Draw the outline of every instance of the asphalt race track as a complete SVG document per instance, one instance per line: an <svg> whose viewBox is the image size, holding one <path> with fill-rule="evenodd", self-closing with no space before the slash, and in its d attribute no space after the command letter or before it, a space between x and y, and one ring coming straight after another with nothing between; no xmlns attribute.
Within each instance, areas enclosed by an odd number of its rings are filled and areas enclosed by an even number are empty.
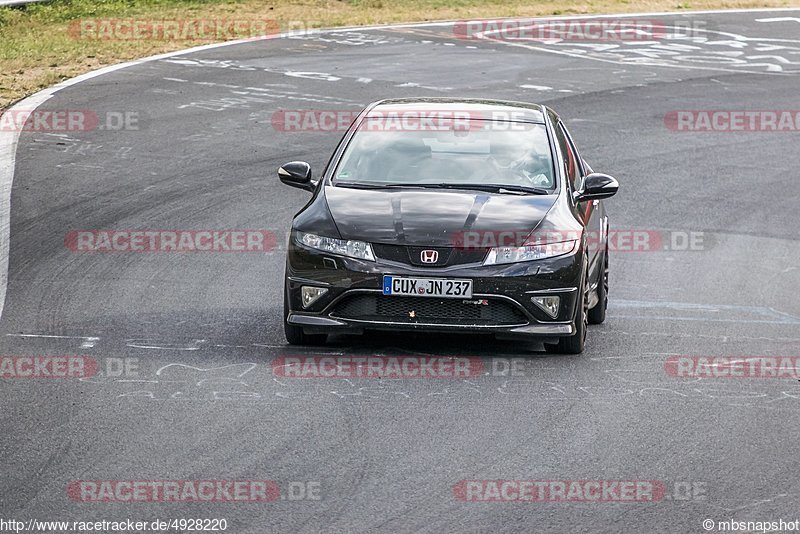
<svg viewBox="0 0 800 534"><path fill-rule="evenodd" d="M61 89L41 109L94 110L100 118L128 112L136 125L68 133L22 132L18 143L11 195L8 283L0 330L0 356L84 355L99 363L98 375L84 379L4 379L0 391L0 517L61 520L226 518L230 532L700 532L702 520L795 520L800 502L800 382L792 378L686 378L671 376L665 364L671 356L799 356L800 352L800 249L797 233L798 132L696 132L671 129L665 118L680 110L797 110L800 81L800 10L648 16L669 24L691 24L691 36L631 43L538 42L458 38L450 24L331 31L217 47L140 63ZM621 181L620 194L607 202L612 229L646 231L663 239L657 250L612 252L609 320L591 329L583 356L547 356L541 346L462 336L398 336L335 337L322 349L287 346L282 331L283 250L291 217L309 198L305 192L280 185L274 171L285 161L304 158L319 173L342 133L335 131L283 131L273 122L277 110L356 110L375 99L417 95L487 97L547 103L565 118L587 162ZM469 356L482 358L484 374L466 379L296 379L273 373L275 358L306 355ZM64 244L71 230L269 230L278 243L270 253L76 252ZM667 495L652 502L473 502L459 497L459 482L467 480L657 480ZM69 488L85 480L271 480L282 495L271 502L87 502ZM695 236L695 247L680 246L684 236Z"/></svg>

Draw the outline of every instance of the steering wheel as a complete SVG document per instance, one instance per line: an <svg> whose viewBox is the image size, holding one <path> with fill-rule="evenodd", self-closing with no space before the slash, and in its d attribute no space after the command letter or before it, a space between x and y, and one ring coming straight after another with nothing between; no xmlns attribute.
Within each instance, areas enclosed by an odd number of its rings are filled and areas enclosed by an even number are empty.
<svg viewBox="0 0 800 534"><path fill-rule="evenodd" d="M420 182L425 182L426 180L418 174L412 175L406 171L408 168L417 166L424 161L430 159L430 155L423 154L415 157L411 160L403 160L393 165L386 174L387 181L393 181L397 178L400 178L403 182L412 183L415 181Z"/></svg>

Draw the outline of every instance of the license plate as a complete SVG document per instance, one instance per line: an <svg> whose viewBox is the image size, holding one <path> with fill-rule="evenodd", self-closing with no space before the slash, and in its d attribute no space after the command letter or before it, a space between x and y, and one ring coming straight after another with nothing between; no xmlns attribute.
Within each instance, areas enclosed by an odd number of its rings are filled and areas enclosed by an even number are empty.
<svg viewBox="0 0 800 534"><path fill-rule="evenodd" d="M392 295L433 297L452 298L464 298L468 299L472 297L472 280L427 278L412 278L384 275L383 280L383 295Z"/></svg>

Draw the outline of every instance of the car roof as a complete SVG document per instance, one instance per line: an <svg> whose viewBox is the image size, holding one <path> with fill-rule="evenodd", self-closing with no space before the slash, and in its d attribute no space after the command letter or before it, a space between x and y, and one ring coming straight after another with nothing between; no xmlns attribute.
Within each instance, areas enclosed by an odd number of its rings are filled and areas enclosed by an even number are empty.
<svg viewBox="0 0 800 534"><path fill-rule="evenodd" d="M377 101L368 106L366 116L379 116L388 111L396 113L469 113L475 119L496 120L537 123L544 124L546 107L538 104L491 99L469 98L394 98Z"/></svg>

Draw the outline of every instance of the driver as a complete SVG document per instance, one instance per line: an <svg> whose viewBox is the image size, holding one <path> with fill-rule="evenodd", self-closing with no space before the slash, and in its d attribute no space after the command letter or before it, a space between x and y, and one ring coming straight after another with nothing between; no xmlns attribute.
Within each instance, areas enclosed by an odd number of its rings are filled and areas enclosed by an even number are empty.
<svg viewBox="0 0 800 534"><path fill-rule="evenodd" d="M491 139L489 161L493 165L495 174L504 180L515 185L545 187L553 185L550 175L549 159L534 147L528 149L506 136L496 135Z"/></svg>

